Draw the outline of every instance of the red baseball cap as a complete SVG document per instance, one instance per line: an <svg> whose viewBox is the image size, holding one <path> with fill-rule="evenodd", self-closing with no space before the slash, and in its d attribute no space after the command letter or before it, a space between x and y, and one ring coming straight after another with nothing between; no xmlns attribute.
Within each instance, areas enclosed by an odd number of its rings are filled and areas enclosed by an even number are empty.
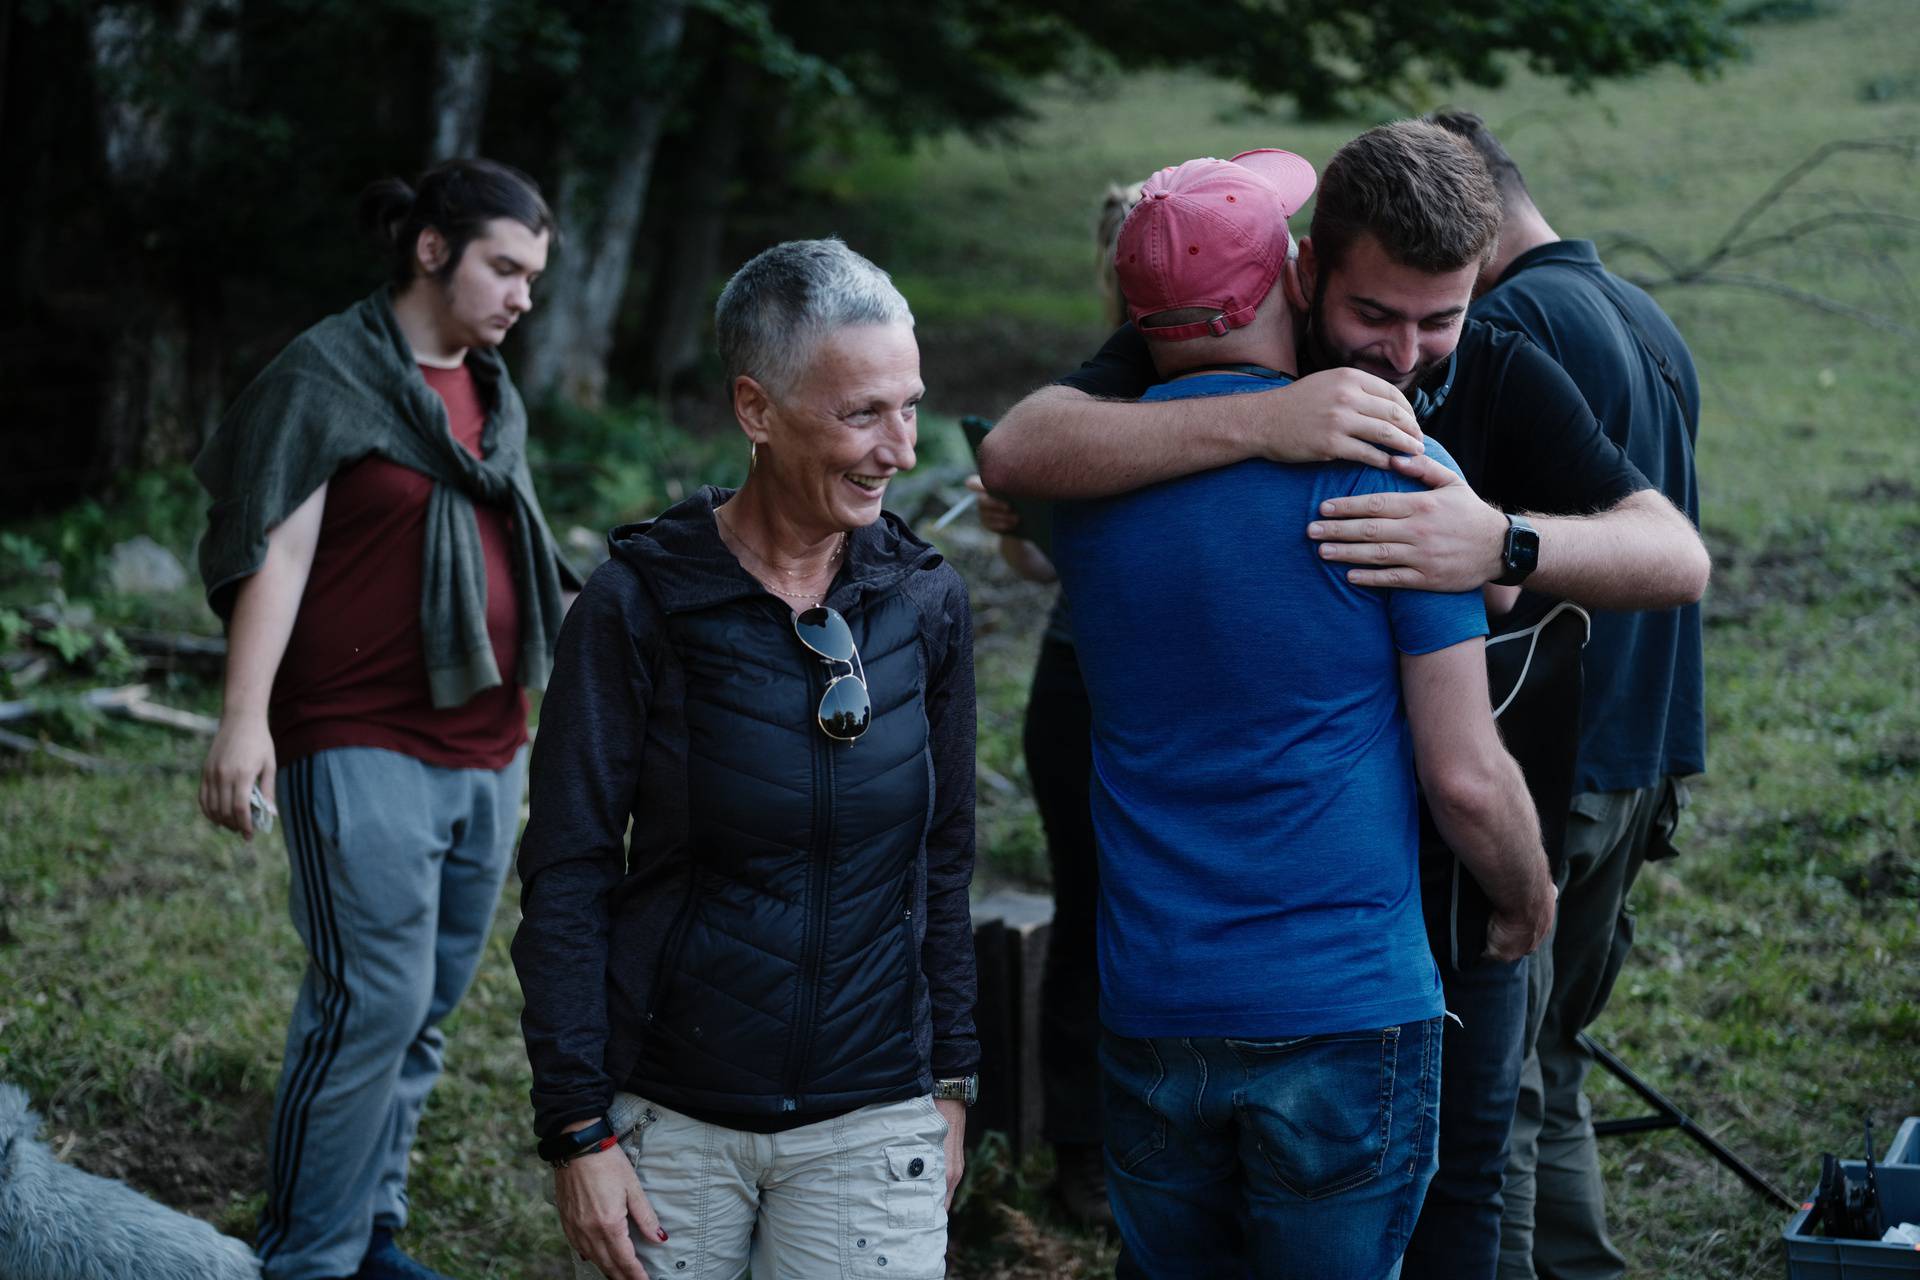
<svg viewBox="0 0 1920 1280"><path fill-rule="evenodd" d="M1250 323L1288 257L1291 239L1285 221L1309 199L1317 182L1311 163L1292 153L1272 148L1243 152L1229 162L1205 157L1161 170L1144 183L1141 198L1122 226L1116 245L1115 269L1130 315L1144 336L1165 342L1221 334ZM1143 317L1190 308L1207 308L1216 314L1209 320L1162 327L1142 326Z"/></svg>

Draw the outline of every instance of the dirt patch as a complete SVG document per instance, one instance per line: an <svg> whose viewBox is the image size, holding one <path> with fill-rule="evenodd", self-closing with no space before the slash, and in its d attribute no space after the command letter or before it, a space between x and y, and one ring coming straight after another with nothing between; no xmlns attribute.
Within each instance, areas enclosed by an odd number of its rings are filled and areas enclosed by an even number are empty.
<svg viewBox="0 0 1920 1280"><path fill-rule="evenodd" d="M1716 554L1717 571L1703 619L1707 626L1743 625L1751 620L1768 604L1811 606L1832 592L1833 574L1828 564L1825 538L1815 537L1799 543L1774 543L1755 551L1727 550Z"/></svg>
<svg viewBox="0 0 1920 1280"><path fill-rule="evenodd" d="M1845 876L1842 882L1849 893L1866 903L1881 903L1897 899L1920 899L1920 861L1898 850L1888 849L1877 854L1855 873Z"/></svg>
<svg viewBox="0 0 1920 1280"><path fill-rule="evenodd" d="M129 897L160 900L194 883L191 877L159 869L164 863L157 861L111 865L81 884L65 889L48 904L54 912L65 915L93 904L116 901Z"/></svg>
<svg viewBox="0 0 1920 1280"><path fill-rule="evenodd" d="M1000 1228L997 1237L987 1249L955 1257L951 1274L958 1280L1073 1280L1106 1273L1105 1258L1090 1263L1083 1244L1063 1236L1016 1207L1002 1203L991 1206Z"/></svg>
<svg viewBox="0 0 1920 1280"><path fill-rule="evenodd" d="M1920 738L1908 736L1888 742L1867 753L1844 762L1841 767L1848 773L1861 778L1876 778L1910 776L1920 772Z"/></svg>
<svg viewBox="0 0 1920 1280"><path fill-rule="evenodd" d="M156 1077L149 1086L133 1090L144 1104L130 1109L115 1100L96 1098L76 1109L53 1108L42 1136L63 1160L96 1175L123 1180L140 1192L182 1212L219 1224L231 1205L265 1186L267 1137L271 1121L271 1097L256 1093L202 1094L196 1102L182 1104L178 1086Z"/></svg>

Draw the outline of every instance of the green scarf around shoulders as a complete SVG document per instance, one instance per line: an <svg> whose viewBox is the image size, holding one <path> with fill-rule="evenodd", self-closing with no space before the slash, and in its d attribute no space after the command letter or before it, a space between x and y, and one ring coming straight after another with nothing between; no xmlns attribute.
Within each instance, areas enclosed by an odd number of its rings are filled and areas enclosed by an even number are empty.
<svg viewBox="0 0 1920 1280"><path fill-rule="evenodd" d="M421 473L435 481L428 501L420 614L432 705L451 708L502 682L486 624L486 568L473 503L504 505L511 511L511 554L520 614L519 684L536 690L546 686L563 612L562 590L578 588L579 579L560 557L532 488L525 455L527 412L496 349L471 347L465 360L488 412L478 459L453 438L442 399L426 382L393 311L391 288L384 287L356 305L322 321L295 339L242 393L194 463L195 473L210 496L209 525L198 551L209 604L224 621L230 618L235 586L265 563L268 533L342 468L372 454Z"/></svg>

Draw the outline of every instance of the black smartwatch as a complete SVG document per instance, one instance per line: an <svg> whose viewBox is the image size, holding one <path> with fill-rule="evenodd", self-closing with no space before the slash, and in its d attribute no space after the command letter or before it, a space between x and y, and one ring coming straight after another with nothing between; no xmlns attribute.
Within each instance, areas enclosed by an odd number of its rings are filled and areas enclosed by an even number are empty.
<svg viewBox="0 0 1920 1280"><path fill-rule="evenodd" d="M977 1074L972 1074L962 1077L946 1078L935 1080L931 1097L937 1100L956 1100L970 1108L978 1099L979 1079Z"/></svg>
<svg viewBox="0 0 1920 1280"><path fill-rule="evenodd" d="M555 1134L540 1141L537 1148L538 1157L556 1168L564 1168L574 1159L606 1150L618 1143L618 1137L608 1119L603 1117L590 1125L575 1131Z"/></svg>
<svg viewBox="0 0 1920 1280"><path fill-rule="evenodd" d="M1502 549L1502 573L1492 580L1495 585L1518 586L1536 569L1539 556L1539 535L1535 527L1521 515L1507 514L1508 526Z"/></svg>

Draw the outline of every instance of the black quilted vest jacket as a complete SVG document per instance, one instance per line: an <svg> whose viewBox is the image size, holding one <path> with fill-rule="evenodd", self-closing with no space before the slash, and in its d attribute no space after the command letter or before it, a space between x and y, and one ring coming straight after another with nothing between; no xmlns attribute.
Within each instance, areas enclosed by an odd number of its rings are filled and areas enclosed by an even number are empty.
<svg viewBox="0 0 1920 1280"><path fill-rule="evenodd" d="M794 635L788 610L725 562L653 555L644 537L621 542L620 553L642 560L643 576L665 616L670 680L683 694L687 854L675 904L647 990L626 993L639 1007L638 1057L629 1079L665 1105L707 1116L819 1116L924 1093L927 997L915 908L925 897L923 847L933 794L919 612L905 593L888 587L934 553L924 548L852 592L835 590L863 662L874 710L870 728L851 745L827 738L814 715L831 672Z"/></svg>

